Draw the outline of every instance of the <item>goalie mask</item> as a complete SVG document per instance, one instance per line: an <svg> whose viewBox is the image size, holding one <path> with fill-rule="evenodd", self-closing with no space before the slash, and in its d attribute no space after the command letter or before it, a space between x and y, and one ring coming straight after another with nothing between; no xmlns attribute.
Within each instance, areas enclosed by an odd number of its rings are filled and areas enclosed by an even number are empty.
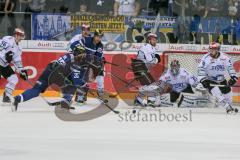
<svg viewBox="0 0 240 160"><path fill-rule="evenodd" d="M178 60L173 60L170 65L170 70L173 76L177 76L179 72L180 68L180 64Z"/></svg>

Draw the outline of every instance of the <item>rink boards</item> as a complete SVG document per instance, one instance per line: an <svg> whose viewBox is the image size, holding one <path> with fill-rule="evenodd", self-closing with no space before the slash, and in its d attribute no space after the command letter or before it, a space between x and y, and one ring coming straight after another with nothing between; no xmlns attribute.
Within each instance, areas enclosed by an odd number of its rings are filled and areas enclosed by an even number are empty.
<svg viewBox="0 0 240 160"><path fill-rule="evenodd" d="M104 56L108 62L113 63L119 65L117 66L115 65L105 64L105 72L106 70L104 81L105 86L104 87L106 91L112 93L121 90L120 98L133 98L137 89L133 86L138 86L139 84L135 81L131 87L126 87L126 83L122 81L129 82L133 79L133 74L131 71L131 59L135 57L138 49L145 44L132 44L130 49L122 49L116 48L111 52L109 48L105 48ZM67 42L62 42L30 41L24 41L22 45L23 47L23 63L29 71L29 80L34 83L47 65L50 62L56 59L65 53L67 51L63 49L67 47ZM157 49L160 54L161 54L163 50L178 50L176 51L192 50L193 53L199 50L206 51L206 45L182 45L178 44L174 45L166 44L158 44ZM159 64L154 67L151 71L151 75L157 80L163 72L165 68L163 60ZM14 94L18 94L22 92L22 91L31 87L30 85L22 80L19 80L19 82L14 93ZM234 98L233 96L235 102L240 102L240 87L235 87L233 90ZM44 95L47 96L60 96L60 93L53 91L50 87ZM227 48L229 46L224 46L226 51L231 52L239 52L240 48L235 47ZM0 81L0 94L2 94L6 82L3 77ZM234 66L238 67L234 69L238 72L240 72L240 58ZM91 84L91 87L95 88L97 84ZM240 84L240 79L237 84L239 86ZM164 59L163 57L160 58ZM108 74L111 73L112 75Z"/></svg>

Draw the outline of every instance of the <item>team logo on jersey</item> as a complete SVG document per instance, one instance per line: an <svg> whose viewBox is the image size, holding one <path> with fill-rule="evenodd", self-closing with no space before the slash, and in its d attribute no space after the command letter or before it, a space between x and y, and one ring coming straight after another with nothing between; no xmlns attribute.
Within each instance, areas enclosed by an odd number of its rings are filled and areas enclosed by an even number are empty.
<svg viewBox="0 0 240 160"><path fill-rule="evenodd" d="M185 85L182 83L177 83L172 85L174 86L172 87L177 88L181 88Z"/></svg>

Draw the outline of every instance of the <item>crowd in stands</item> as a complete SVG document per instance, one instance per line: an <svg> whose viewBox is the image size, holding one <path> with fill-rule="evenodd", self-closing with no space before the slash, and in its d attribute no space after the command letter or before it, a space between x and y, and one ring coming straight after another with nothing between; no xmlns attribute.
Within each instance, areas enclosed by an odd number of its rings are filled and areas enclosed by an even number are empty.
<svg viewBox="0 0 240 160"><path fill-rule="evenodd" d="M120 15L129 16L136 16L143 15L154 16L158 15L165 16L184 17L189 16L197 18L198 17L202 17L206 18L213 17L229 17L233 19L240 19L240 0L0 0L0 26L3 26L3 21L9 23L13 27L8 27L8 33L12 33L12 31L16 25L20 25L24 27L24 25L31 23L31 13L62 13L84 15L105 15L116 16ZM23 14L22 18L15 14Z"/></svg>
<svg viewBox="0 0 240 160"><path fill-rule="evenodd" d="M192 16L196 14L202 17L221 16L227 16L238 17L240 5L239 4L240 0L0 0L0 12L8 15L13 12L34 12L41 13L39 12L58 13L72 13L92 15L98 14L111 15L123 15L127 16L148 15L156 15L158 14L166 16Z"/></svg>

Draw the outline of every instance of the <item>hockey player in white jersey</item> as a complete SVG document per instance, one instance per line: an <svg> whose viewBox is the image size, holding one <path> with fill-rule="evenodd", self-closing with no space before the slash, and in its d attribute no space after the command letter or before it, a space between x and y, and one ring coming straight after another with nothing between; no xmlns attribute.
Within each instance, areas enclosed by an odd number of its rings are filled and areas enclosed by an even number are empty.
<svg viewBox="0 0 240 160"><path fill-rule="evenodd" d="M170 67L166 72L166 73L161 76L158 81L151 84L150 85L141 87L138 96L136 97L135 104L136 102L142 106L148 106L146 105L155 106L174 106L174 103L179 99L180 99L178 103L176 104L178 107L183 103L184 106L191 107L191 105L194 105L194 100L186 98L181 94L182 92L187 93L193 94L194 93L192 89L192 87L196 87L197 83L197 78L193 75L188 72L183 68L180 67L180 64L178 60L173 60L170 65ZM152 101L148 100L144 100L145 95L149 96L150 95L156 97L156 100ZM170 96L170 99L166 98L166 96L162 96L163 94L167 94L167 92Z"/></svg>
<svg viewBox="0 0 240 160"><path fill-rule="evenodd" d="M82 23L81 29L82 33L80 34L76 34L78 35L73 36L69 43L70 48L69 48L72 52L72 50L71 46L75 46L73 44L77 42L77 43L82 40L84 41L84 38L87 37L91 36L90 31L90 25L84 23L83 25Z"/></svg>
<svg viewBox="0 0 240 160"><path fill-rule="evenodd" d="M172 88L169 94L170 94L170 100L166 99L164 101L163 97L159 97L163 99L162 100L160 103L164 103L171 102L168 104L172 105L170 104L175 103L179 98L179 102L177 103L177 107L178 107L182 104L185 106L190 107L194 107L195 103L194 105L193 99L190 99L182 94L180 93L185 93L194 94L194 92L192 88L193 87L195 88L197 85L198 84L197 77L196 77L183 68L180 67L180 64L178 60L173 60L170 64L170 69L167 70L165 74L160 77L160 81L166 82L172 86ZM194 99L197 100L197 99L198 98Z"/></svg>
<svg viewBox="0 0 240 160"><path fill-rule="evenodd" d="M157 43L157 35L152 33L149 33L147 39L147 43L139 49L136 59L132 59L132 63L131 64L134 75L135 80L139 81L141 85L148 85L154 82L155 81L149 72L150 72L149 70L155 65L160 62L160 57L157 53L155 48Z"/></svg>
<svg viewBox="0 0 240 160"><path fill-rule="evenodd" d="M220 105L224 107L225 108L227 113L231 113L238 112L238 110L237 109L232 107L232 95L231 86L232 86L237 82L238 78L232 64L231 58L229 57L225 54L221 52L220 51L220 44L215 42L214 42L209 45L209 53L208 53L202 57L201 61L198 67L198 79L200 83L202 83L203 87L207 89L212 95L216 97ZM231 76L229 80L226 79L227 76Z"/></svg>
<svg viewBox="0 0 240 160"><path fill-rule="evenodd" d="M18 82L18 78L14 71L11 67L10 65L13 64L22 79L27 80L28 77L27 72L23 67L21 55L22 53L22 49L19 45L20 41L24 39L25 38L25 34L23 30L24 29L16 28L14 32L13 36L5 36L1 39L0 40L0 75L4 77L8 82L5 87L5 90L3 96L3 100L1 100L5 103L9 103L11 102L10 97L11 97L16 85Z"/></svg>
<svg viewBox="0 0 240 160"><path fill-rule="evenodd" d="M136 59L139 60L143 61L146 65L148 68L160 62L160 57L157 53L156 49L157 39L157 35L152 33L149 33L147 39L148 43L147 43L143 46L142 46L138 52L137 57Z"/></svg>
<svg viewBox="0 0 240 160"><path fill-rule="evenodd" d="M136 59L132 59L132 63L131 64L134 75L135 80L137 80L142 86L144 85L148 85L154 82L155 82L155 80L150 73L150 69L155 65L160 62L160 57L156 50L157 38L158 38L156 34L150 33L149 32L147 39L147 43L139 49ZM155 99L150 96L147 98L150 100Z"/></svg>

